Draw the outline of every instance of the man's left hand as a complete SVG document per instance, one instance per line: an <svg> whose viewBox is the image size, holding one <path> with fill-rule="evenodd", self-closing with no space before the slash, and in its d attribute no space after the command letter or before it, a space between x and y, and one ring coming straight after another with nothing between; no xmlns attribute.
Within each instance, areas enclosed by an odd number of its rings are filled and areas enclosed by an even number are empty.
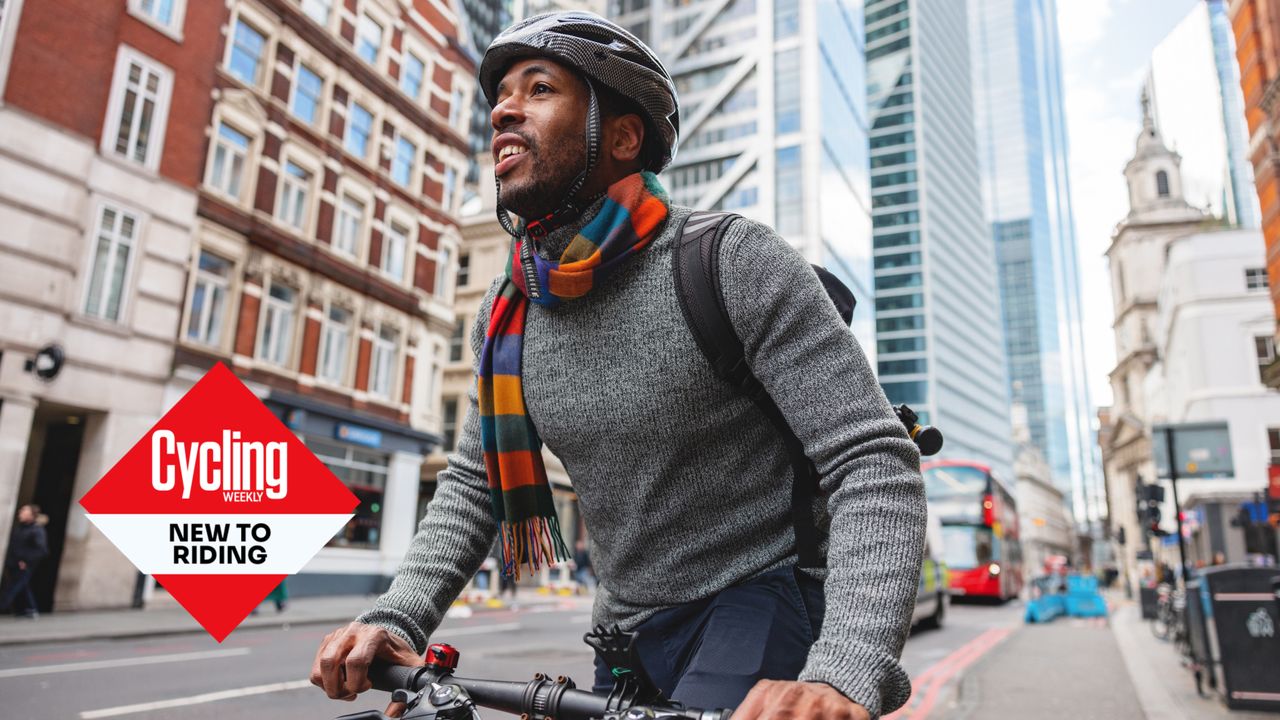
<svg viewBox="0 0 1280 720"><path fill-rule="evenodd" d="M780 720L784 718L821 718L825 720L870 720L870 715L864 707L850 700L826 683L762 680L756 684L732 716L732 720Z"/></svg>

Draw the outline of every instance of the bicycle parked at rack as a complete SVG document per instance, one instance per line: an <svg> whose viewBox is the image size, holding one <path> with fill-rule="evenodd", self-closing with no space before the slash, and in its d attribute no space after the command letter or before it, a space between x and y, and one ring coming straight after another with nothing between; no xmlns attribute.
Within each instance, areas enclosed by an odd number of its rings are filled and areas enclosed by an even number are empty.
<svg viewBox="0 0 1280 720"><path fill-rule="evenodd" d="M1185 591L1163 582L1157 589L1157 615L1152 621L1152 632L1159 639L1172 642L1181 659L1182 666L1193 673L1197 694L1203 697L1208 695L1203 689L1204 679L1208 676L1211 688L1215 683L1211 673L1194 651L1191 640L1187 617L1187 600Z"/></svg>

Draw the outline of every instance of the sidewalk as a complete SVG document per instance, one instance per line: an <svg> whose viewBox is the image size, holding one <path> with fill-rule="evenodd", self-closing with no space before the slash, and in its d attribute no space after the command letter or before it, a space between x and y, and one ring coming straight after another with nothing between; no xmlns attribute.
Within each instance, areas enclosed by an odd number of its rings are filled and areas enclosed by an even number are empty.
<svg viewBox="0 0 1280 720"><path fill-rule="evenodd" d="M125 609L59 612L29 619L0 615L0 646L81 640L129 638L205 632L184 608L171 601L163 601L156 607L140 610ZM277 627L312 624L331 624L335 627L349 621L372 606L375 595L304 597L290 600L285 610L278 613L269 601L260 605L258 614L247 617L238 627ZM554 593L540 593L537 588L520 588L516 602L521 609L554 605L567 599ZM456 604L446 617L467 617L473 614L508 609L509 603L476 602L468 604Z"/></svg>
<svg viewBox="0 0 1280 720"><path fill-rule="evenodd" d="M1155 638L1140 618L1136 604L1113 595L1108 597L1110 613L1108 620L1063 618L1042 625L1024 625L968 670L959 681L950 705L937 714L950 720L989 718L1034 718L1050 720L1075 720L1123 718L1145 718L1149 720L1199 720L1210 718L1237 720L1269 720L1276 715L1230 711L1216 698L1197 697L1191 672L1183 668L1173 646Z"/></svg>

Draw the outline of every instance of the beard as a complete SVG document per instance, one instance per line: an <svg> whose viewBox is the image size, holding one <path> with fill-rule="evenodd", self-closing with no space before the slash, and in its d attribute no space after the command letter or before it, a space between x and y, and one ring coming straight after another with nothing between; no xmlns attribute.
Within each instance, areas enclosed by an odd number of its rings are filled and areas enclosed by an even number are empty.
<svg viewBox="0 0 1280 720"><path fill-rule="evenodd" d="M515 132L526 142L529 157L514 171L499 179L498 201L510 212L526 220L542 218L554 212L564 204L574 181L586 166L586 138L580 133L546 143L535 142L524 133Z"/></svg>

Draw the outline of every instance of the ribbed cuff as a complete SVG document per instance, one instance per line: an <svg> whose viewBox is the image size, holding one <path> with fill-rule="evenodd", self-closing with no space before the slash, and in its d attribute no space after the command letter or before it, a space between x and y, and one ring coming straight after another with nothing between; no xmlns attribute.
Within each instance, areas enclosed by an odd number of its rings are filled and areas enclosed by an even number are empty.
<svg viewBox="0 0 1280 720"><path fill-rule="evenodd" d="M419 655L425 653L428 641L428 633L415 621L408 615L392 608L383 606L377 607L358 616L354 621L383 628L407 641Z"/></svg>
<svg viewBox="0 0 1280 720"><path fill-rule="evenodd" d="M900 707L906 703L911 693L910 679L897 661L885 655L883 651L864 646L837 648L815 644L798 679L802 681L822 682L830 685L849 699L865 708L873 720Z"/></svg>

